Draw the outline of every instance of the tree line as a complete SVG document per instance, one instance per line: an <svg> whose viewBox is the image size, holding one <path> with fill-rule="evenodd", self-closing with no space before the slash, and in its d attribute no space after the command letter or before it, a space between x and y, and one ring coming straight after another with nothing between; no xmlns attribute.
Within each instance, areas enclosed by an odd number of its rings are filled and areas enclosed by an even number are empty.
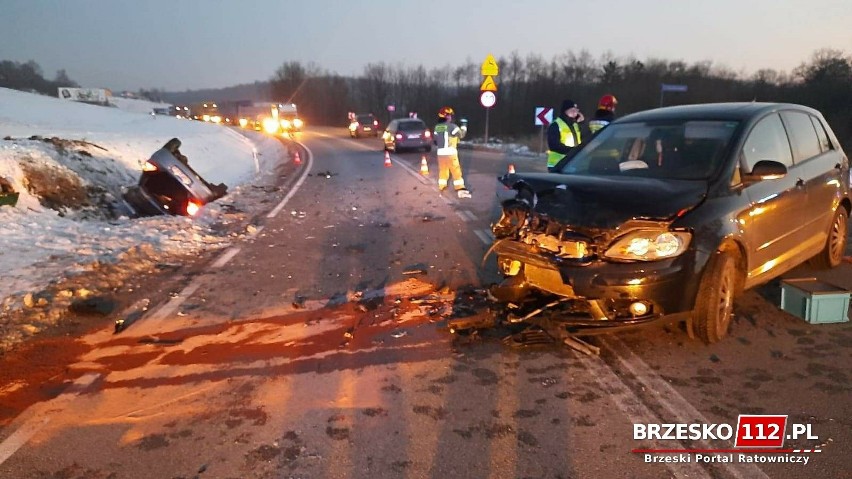
<svg viewBox="0 0 852 479"><path fill-rule="evenodd" d="M569 98L578 103L588 116L592 113L600 96L609 92L617 97L619 116L664 105L740 101L755 101L799 103L821 110L843 142L852 141L852 57L839 50L823 49L789 73L764 68L747 76L708 61L692 63L655 59L616 58L611 55L594 58L586 51L565 53L548 60L537 54L522 56L515 52L497 59L499 67L497 103L489 112L489 135L507 137L535 134L534 113L536 106L557 108L563 99ZM367 64L359 77L344 77L325 71L314 64L287 61L276 71L270 81L272 101L296 103L302 115L312 124L339 126L345 124L347 112L371 112L384 120L415 112L430 124L440 106L448 105L470 120L471 134L483 135L485 125L485 110L479 103L481 77L479 64L469 60L463 65L428 69L381 62ZM661 94L661 84L687 85L687 92ZM387 111L389 104L395 108L393 113Z"/></svg>
<svg viewBox="0 0 852 479"><path fill-rule="evenodd" d="M58 70L53 81L45 78L41 68L36 62L31 60L23 63L6 60L0 62L0 87L49 95L56 96L59 87L80 87L77 83L70 79L64 69Z"/></svg>
<svg viewBox="0 0 852 479"><path fill-rule="evenodd" d="M609 54L595 58L586 51L567 51L548 60L537 54L520 55L516 52L496 58L500 69L496 105L488 112L489 136L526 137L538 131L534 123L535 107L558 107L563 99L569 98L578 103L587 115L594 111L598 97L609 92L619 99L618 112L619 116L664 105L737 101L756 101L800 103L821 110L847 148L852 148L852 57L839 50L823 49L815 52L790 73L767 69L744 75L708 61L689 64L678 60L618 58ZM260 81L237 90L244 93L249 86L255 101L267 91L268 101L296 103L308 124L346 126L348 112L364 113L371 112L384 121L414 113L431 124L439 107L448 105L470 120L471 135L482 136L485 126L485 110L479 103L481 77L479 64L469 60L462 65L431 68L381 62L367 64L358 77L344 77L327 71L312 63L284 62L265 85ZM58 71L53 80L46 79L39 65L33 61L24 62L0 61L0 87L56 95L59 86L79 87L62 69ZM140 89L140 97L176 101L176 96L159 89ZM660 94L661 84L687 85L687 92ZM217 90L204 90L205 100L224 101L228 98L217 98Z"/></svg>

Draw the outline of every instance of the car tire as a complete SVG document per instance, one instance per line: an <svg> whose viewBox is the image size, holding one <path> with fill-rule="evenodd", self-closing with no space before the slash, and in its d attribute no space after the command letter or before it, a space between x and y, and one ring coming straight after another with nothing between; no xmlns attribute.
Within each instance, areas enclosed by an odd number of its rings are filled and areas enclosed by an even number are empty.
<svg viewBox="0 0 852 479"><path fill-rule="evenodd" d="M431 146L427 146L425 147L424 148L425 152L431 152Z"/></svg>
<svg viewBox="0 0 852 479"><path fill-rule="evenodd" d="M810 260L810 264L819 269L831 269L841 264L846 249L847 239L848 216L845 207L840 206L835 213L827 234L826 244L821 252Z"/></svg>
<svg viewBox="0 0 852 479"><path fill-rule="evenodd" d="M703 341L708 344L715 343L727 335L733 315L733 304L738 288L739 279L735 256L726 250L717 251L710 260L700 282L692 319L694 332Z"/></svg>

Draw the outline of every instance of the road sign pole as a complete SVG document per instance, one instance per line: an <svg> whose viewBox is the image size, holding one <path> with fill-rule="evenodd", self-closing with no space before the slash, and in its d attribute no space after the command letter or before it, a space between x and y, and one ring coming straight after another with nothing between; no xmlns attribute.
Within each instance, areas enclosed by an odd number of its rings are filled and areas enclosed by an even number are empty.
<svg viewBox="0 0 852 479"><path fill-rule="evenodd" d="M487 147L489 135L489 116L490 108L486 107L485 128L485 132L484 136L485 144Z"/></svg>
<svg viewBox="0 0 852 479"><path fill-rule="evenodd" d="M544 130L545 128L543 124L540 129L540 138L539 153L540 155L543 151L543 146Z"/></svg>

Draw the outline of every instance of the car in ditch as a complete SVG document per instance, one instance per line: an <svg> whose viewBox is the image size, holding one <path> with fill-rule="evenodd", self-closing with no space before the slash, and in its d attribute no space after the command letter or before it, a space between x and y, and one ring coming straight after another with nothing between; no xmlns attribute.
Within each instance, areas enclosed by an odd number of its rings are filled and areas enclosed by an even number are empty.
<svg viewBox="0 0 852 479"><path fill-rule="evenodd" d="M142 171L137 185L127 188L122 198L134 216L175 215L196 216L204 205L220 198L227 193L227 186L221 183L211 184L198 174L189 164L187 157L180 152L181 141L174 137L161 148L154 152L142 166Z"/></svg>
<svg viewBox="0 0 852 479"><path fill-rule="evenodd" d="M514 195L502 202L502 216L492 227L495 239L488 253L495 253L503 281L490 289L497 301L515 305L554 296L572 306L557 318L565 331L590 334L664 322L685 321L689 332L711 344L728 334L736 294L767 282L809 260L818 267L831 268L840 264L846 248L848 215L852 209L848 158L821 112L801 105L753 102L676 106L635 113L615 121L556 165L552 173L508 174L499 179Z"/></svg>

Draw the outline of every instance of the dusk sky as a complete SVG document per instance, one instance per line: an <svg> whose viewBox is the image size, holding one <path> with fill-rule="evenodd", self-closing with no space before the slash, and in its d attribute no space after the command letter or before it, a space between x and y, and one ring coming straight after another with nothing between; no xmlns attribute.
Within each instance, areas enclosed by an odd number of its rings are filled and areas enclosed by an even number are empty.
<svg viewBox="0 0 852 479"><path fill-rule="evenodd" d="M680 60L690 63L708 61L746 75L765 68L789 73L820 49L829 48L852 54L852 0L630 0L584 1L570 0L433 2L404 0L227 0L0 0L0 60L36 61L50 80L60 68L83 87L102 87L116 89L162 88L171 91L223 87L268 80L279 66L288 61L311 62L322 69L344 75L360 75L365 64L381 62L430 68L462 65L468 58L479 65L487 55L538 54L549 60L565 52L586 50L596 59L608 53L617 58Z"/></svg>

